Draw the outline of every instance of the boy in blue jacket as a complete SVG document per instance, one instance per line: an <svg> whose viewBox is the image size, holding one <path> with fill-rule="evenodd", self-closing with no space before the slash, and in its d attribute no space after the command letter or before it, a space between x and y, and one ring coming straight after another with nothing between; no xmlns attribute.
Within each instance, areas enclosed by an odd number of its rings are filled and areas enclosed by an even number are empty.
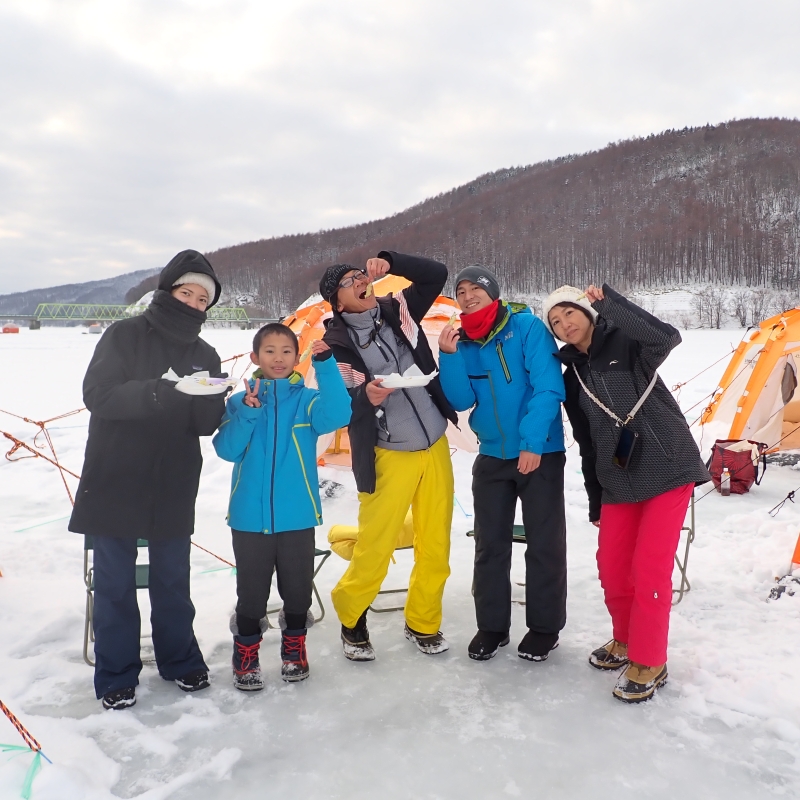
<svg viewBox="0 0 800 800"><path fill-rule="evenodd" d="M230 397L222 423L213 443L219 457L234 463L228 521L231 528L237 571L237 607L231 627L234 634L233 665L234 686L245 692L264 688L258 656L273 572L277 572L278 589L284 604L285 625L281 649L283 681L302 681L310 675L305 644L308 612L311 606L316 526L322 523L317 473L316 438L348 424L351 412L350 398L329 347L320 340L312 344L312 354L319 390L305 387L302 376L293 369L299 363L297 338L288 326L271 322L255 333L251 361L259 366L245 390Z"/></svg>
<svg viewBox="0 0 800 800"><path fill-rule="evenodd" d="M554 339L543 323L524 305L502 302L496 276L483 266L468 266L456 276L456 299L462 312L460 331L446 325L440 336L440 380L447 399L457 411L473 408L469 421L481 444L472 470L475 520L474 594L478 631L468 647L469 657L478 660L492 659L499 647L508 644L511 619L510 569L516 501L520 499L526 538L526 619L528 631L517 648L520 658L542 662L555 647L566 620L566 533L564 503L564 440L560 406L566 394Z"/></svg>

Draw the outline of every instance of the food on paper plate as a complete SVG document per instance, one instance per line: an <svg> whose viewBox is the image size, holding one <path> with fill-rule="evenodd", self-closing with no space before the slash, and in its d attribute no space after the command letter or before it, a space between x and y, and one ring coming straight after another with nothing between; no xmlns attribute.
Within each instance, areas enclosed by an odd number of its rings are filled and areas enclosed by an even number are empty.
<svg viewBox="0 0 800 800"><path fill-rule="evenodd" d="M175 390L191 395L207 395L222 394L233 388L238 384L237 380L230 378L212 378L207 371L198 372L189 376L179 377L171 367L161 378L175 382Z"/></svg>
<svg viewBox="0 0 800 800"><path fill-rule="evenodd" d="M425 386L438 375L438 370L435 370L429 374L424 374L416 364L408 368L402 375L398 373L392 373L384 375L375 375L375 379L381 379L381 388L413 388Z"/></svg>

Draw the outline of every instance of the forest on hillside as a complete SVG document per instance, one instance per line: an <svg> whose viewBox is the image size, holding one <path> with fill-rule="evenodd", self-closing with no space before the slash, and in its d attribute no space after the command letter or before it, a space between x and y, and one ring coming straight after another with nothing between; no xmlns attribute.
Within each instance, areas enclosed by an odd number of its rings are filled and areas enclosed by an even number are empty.
<svg viewBox="0 0 800 800"><path fill-rule="evenodd" d="M286 314L315 290L323 267L336 262L359 264L382 249L419 253L445 262L453 273L466 264L479 263L495 269L506 293L541 294L565 283L581 286L606 279L625 289L714 283L747 291L796 292L800 279L800 120L752 119L666 132L611 144L599 151L491 173L388 218L346 228L264 240L228 247L207 255L227 286L226 301L260 308L270 315ZM129 292L130 300L151 288L147 280Z"/></svg>

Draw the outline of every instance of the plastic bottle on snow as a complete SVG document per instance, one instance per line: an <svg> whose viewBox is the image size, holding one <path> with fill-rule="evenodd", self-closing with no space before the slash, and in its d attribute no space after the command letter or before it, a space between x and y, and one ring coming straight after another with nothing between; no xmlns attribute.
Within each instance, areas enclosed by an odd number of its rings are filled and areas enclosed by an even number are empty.
<svg viewBox="0 0 800 800"><path fill-rule="evenodd" d="M723 470L720 480L720 492L722 496L729 496L731 491L730 486L730 472L726 466Z"/></svg>

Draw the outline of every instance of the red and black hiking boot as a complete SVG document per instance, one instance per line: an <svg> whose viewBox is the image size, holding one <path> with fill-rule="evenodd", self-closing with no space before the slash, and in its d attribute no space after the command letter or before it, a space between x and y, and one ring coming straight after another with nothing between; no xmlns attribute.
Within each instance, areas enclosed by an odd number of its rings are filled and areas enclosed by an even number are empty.
<svg viewBox="0 0 800 800"><path fill-rule="evenodd" d="M264 686L259 660L259 649L262 638L261 633L248 636L234 635L234 642L232 664L234 686L241 691L255 691L262 690Z"/></svg>
<svg viewBox="0 0 800 800"><path fill-rule="evenodd" d="M307 679L310 673L306 650L306 629L290 630L282 631L281 655L282 659L281 676L284 681L291 682L297 682Z"/></svg>

